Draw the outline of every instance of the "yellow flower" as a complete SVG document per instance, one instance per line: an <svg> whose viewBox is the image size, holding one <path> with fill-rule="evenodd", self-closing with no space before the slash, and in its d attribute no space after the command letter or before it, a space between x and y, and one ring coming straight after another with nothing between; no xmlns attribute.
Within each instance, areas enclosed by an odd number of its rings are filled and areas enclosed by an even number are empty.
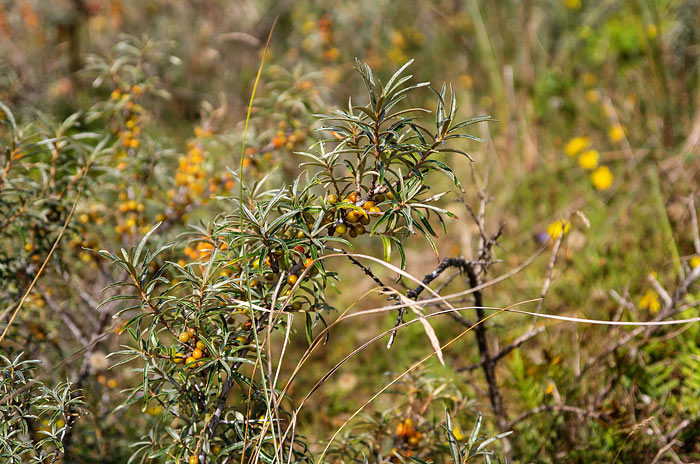
<svg viewBox="0 0 700 464"><path fill-rule="evenodd" d="M567 234L571 227L571 223L568 220L562 219L552 222L547 228L547 234L554 240L558 238L563 234L563 235Z"/></svg>
<svg viewBox="0 0 700 464"><path fill-rule="evenodd" d="M316 23L313 21L309 19L303 23L301 30L303 35L308 35L312 32L313 32L316 27Z"/></svg>
<svg viewBox="0 0 700 464"><path fill-rule="evenodd" d="M554 385L551 381L547 386L545 390L545 394L548 395L554 394L553 393L554 389Z"/></svg>
<svg viewBox="0 0 700 464"><path fill-rule="evenodd" d="M595 169L598 165L599 156L599 152L595 150L587 150L579 156L578 163L582 168L589 170Z"/></svg>
<svg viewBox="0 0 700 464"><path fill-rule="evenodd" d="M615 124L609 129L608 136L612 142L616 143L622 140L625 136L625 130L623 126L619 124Z"/></svg>
<svg viewBox="0 0 700 464"><path fill-rule="evenodd" d="M584 86L589 87L593 86L596 82L596 78L594 74L589 72L587 72L583 74L582 79Z"/></svg>
<svg viewBox="0 0 700 464"><path fill-rule="evenodd" d="M567 144L565 148L565 152L568 156L572 157L577 155L583 150L589 146L590 142L589 137L573 137Z"/></svg>
<svg viewBox="0 0 700 464"><path fill-rule="evenodd" d="M654 290L650 289L641 297L639 305L643 309L647 309L653 313L658 312L662 306L659 301L658 294Z"/></svg>
<svg viewBox="0 0 700 464"><path fill-rule="evenodd" d="M460 83L461 84L466 88L472 88L473 84L473 80L470 75L466 74L462 74L459 79Z"/></svg>
<svg viewBox="0 0 700 464"><path fill-rule="evenodd" d="M611 172L608 167L604 166L600 166L591 173L591 180L595 188L599 190L605 190L609 188L612 184L613 180L613 176Z"/></svg>
<svg viewBox="0 0 700 464"><path fill-rule="evenodd" d="M585 96L586 100L590 103L597 103L600 99L600 95L599 91L594 89L591 89L586 91Z"/></svg>
<svg viewBox="0 0 700 464"><path fill-rule="evenodd" d="M697 268L696 267L700 266L700 256L696 256L692 258L691 258L689 262L690 267L693 269Z"/></svg>
<svg viewBox="0 0 700 464"><path fill-rule="evenodd" d="M581 1L579 0L564 0L564 3L568 9L576 10L580 9L581 5Z"/></svg>
<svg viewBox="0 0 700 464"><path fill-rule="evenodd" d="M645 30L646 28L646 33L649 38L653 40L657 37L658 33L656 25L652 24L647 24Z"/></svg>
<svg viewBox="0 0 700 464"><path fill-rule="evenodd" d="M453 434L456 440L460 441L466 438L466 436L463 432L459 426L455 426L452 431Z"/></svg>

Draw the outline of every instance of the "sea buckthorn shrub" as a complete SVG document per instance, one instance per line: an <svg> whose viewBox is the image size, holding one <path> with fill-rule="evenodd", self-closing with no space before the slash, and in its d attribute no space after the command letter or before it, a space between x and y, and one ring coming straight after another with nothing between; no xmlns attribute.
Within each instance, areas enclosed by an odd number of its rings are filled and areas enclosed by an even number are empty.
<svg viewBox="0 0 700 464"><path fill-rule="evenodd" d="M84 410L63 438L64 462L126 462L145 429L163 430L164 404L122 407L122 389L131 388L142 375L140 360L109 368L115 361L104 356L128 341L124 318L111 319L121 301L113 300L95 310L101 300L116 295L114 267L91 251L135 247L156 222L163 222L149 239L154 249L186 232L149 264L153 273L167 261L202 272L213 255L217 266L230 241L211 223L218 213L234 210L241 177L252 190L267 191L306 171L320 153L333 151L344 133L313 115L329 113L325 101L359 101L363 79L352 79L352 56L363 56L377 75L389 75L409 57L417 58L412 69L424 79L452 81L463 114L492 114L500 121L470 130L489 142L474 147L475 163L448 163L459 180L476 179L465 188L463 204L448 195L437 206L470 218L463 205L484 202L486 228L504 227L493 275L525 261L541 244L544 255L513 278L483 292L487 305L504 306L523 296L547 295L542 312L630 322L669 319L668 295L679 317L697 317L697 286L688 286L676 302L674 284L699 266L700 240L695 240L687 200L697 196L700 113L696 112L698 88L695 55L700 32L695 3L671 0L607 3L558 0L547 2L490 2L482 0L381 3L373 0L220 2L92 0L82 1L0 0L0 100L8 109L1 112L0 172L6 168L0 199L0 329L4 330L67 220L66 231L0 345L7 359L40 359L35 378L49 386L70 380L72 394L85 400ZM648 329L560 324L551 326L542 316L534 328L517 315L504 314L488 324L491 348L505 350L496 373L516 461L646 462L656 460L699 461L697 332L693 327ZM358 354L355 374L362 379L344 396L334 384L313 398L324 407L299 413L310 448L359 400L381 388L385 377L372 375L421 354L426 343L403 329L392 349ZM319 269L360 290L372 282L349 258L333 257L317 262L301 244L294 262L309 273L284 279L300 284L289 305L297 320L292 329L318 337L336 315L312 310L318 291L330 306L345 308L354 297L329 291L338 280L316 289ZM361 253L398 262L405 250L410 272L432 272L432 252L423 240L406 240L406 250L397 248L404 230L368 232L389 209L374 200L382 215L334 212L337 231ZM363 425L356 432L384 457L391 448L436 460L439 433L425 433L415 454L408 435L396 436L396 425L408 417L421 424L415 410L390 411L374 445ZM321 355L308 361L295 386L302 389L344 344L354 344L372 328L392 328L397 316L393 311L375 325L354 325L358 330L335 330ZM482 399L485 391L478 347L467 342L444 357L464 375L463 395ZM479 232L457 221L446 221L447 234L430 218L441 254L478 256L470 247ZM267 34L276 16L277 22L243 142L245 109ZM74 214L69 214L80 189L70 180L86 162L78 152L89 153L106 137L107 141L90 165ZM12 163L11 120L32 154ZM211 355L199 338L178 354L200 361ZM219 277L241 279L240 256L220 265ZM434 109L432 91L410 92L409 105ZM27 420L29 435L13 436L27 442L48 426L43 418ZM316 184L310 191L336 205L345 197ZM271 260L260 260L260 291L268 291ZM453 319L434 318L439 337L454 333ZM451 418L468 432L477 414L458 416L450 404ZM430 177L431 193L450 189L451 178ZM495 434L494 418L481 401L485 429ZM307 348L301 335L285 357ZM461 278L439 286L463 291ZM163 277L185 287L170 267ZM54 173L50 144L60 146ZM438 406L429 422L446 421ZM53 143L55 127L71 126ZM573 211L586 213L588 229ZM58 446L47 441L44 458ZM368 412L375 421L383 406Z"/></svg>
<svg viewBox="0 0 700 464"><path fill-rule="evenodd" d="M83 411L84 401L74 390L72 384L68 382L61 383L48 387L35 379L35 371L41 361L24 359L20 353L12 359L0 354L0 391L3 395L3 401L0 405L0 455L7 463L17 464L27 462L36 463L55 462L62 447L62 443L71 426L80 416Z"/></svg>
<svg viewBox="0 0 700 464"><path fill-rule="evenodd" d="M437 205L444 193L430 191L427 184L434 175L447 176L454 185L460 185L449 165L437 158L452 153L468 158L468 154L454 145L461 139L476 139L463 131L488 116L456 121L456 98L443 84L441 91L430 89L427 83L410 84L405 64L383 84L368 66L359 62L356 67L366 87L369 100L365 106L354 105L323 115L320 129L329 135L306 152L300 152L302 173L292 183L276 185L247 168L248 151L244 151L239 170L231 170L239 194L228 197L229 210L184 238L151 250L149 241L155 239L159 225L152 228L138 245L116 254L104 250L99 253L123 271L123 278L114 285L127 291L107 300L134 300L116 314L127 322L119 328L131 341L115 354L120 363L128 363L140 373L138 381L128 389L124 407L137 403L144 409L162 407L160 422L148 429L134 451L132 459L161 456L193 462L255 459L305 461L313 458L303 439L294 433L296 414L285 396L290 384L283 387L269 367L275 353L270 336L291 330L295 315L303 318L306 338L313 349L326 337L327 315L339 311L327 291L343 291L343 282L337 270L337 260L347 258L372 276L372 272L352 257L352 249L370 241L383 244L383 260L390 261L394 249L405 266L404 244L414 235L422 236L433 249L436 230L453 214ZM433 90L436 102L432 127L427 127L420 116L429 110L400 104L410 93ZM367 453L402 460L414 451L400 452L357 443L353 454ZM427 456L435 450L419 451L422 436L406 423L407 429L398 435L420 456ZM451 449L460 453L451 427L447 434ZM433 437L437 424L421 424ZM486 452L486 446L474 450L469 459ZM176 263L166 256L184 254Z"/></svg>

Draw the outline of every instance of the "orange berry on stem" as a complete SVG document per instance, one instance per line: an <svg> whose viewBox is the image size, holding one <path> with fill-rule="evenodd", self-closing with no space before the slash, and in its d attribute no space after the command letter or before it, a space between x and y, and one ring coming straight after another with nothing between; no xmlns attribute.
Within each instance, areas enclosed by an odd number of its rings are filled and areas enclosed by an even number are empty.
<svg viewBox="0 0 700 464"><path fill-rule="evenodd" d="M309 267L313 264L314 260L311 258L306 258L304 261L304 267L308 268Z"/></svg>
<svg viewBox="0 0 700 464"><path fill-rule="evenodd" d="M347 221L354 223L359 221L362 216L362 214L355 210L351 210L353 211L348 212L346 216Z"/></svg>
<svg viewBox="0 0 700 464"><path fill-rule="evenodd" d="M408 435L412 435L414 430L413 427L413 421L411 418L407 418L404 420L404 424L405 434Z"/></svg>
<svg viewBox="0 0 700 464"><path fill-rule="evenodd" d="M198 348L194 350L193 349L192 356L195 359L199 359L203 357L203 353L201 349Z"/></svg>
<svg viewBox="0 0 700 464"><path fill-rule="evenodd" d="M298 276L295 274L290 274L287 278L287 283L290 285L294 285L298 280Z"/></svg>
<svg viewBox="0 0 700 464"><path fill-rule="evenodd" d="M188 332L183 332L179 335L178 340L183 343L187 343L188 342L190 337Z"/></svg>

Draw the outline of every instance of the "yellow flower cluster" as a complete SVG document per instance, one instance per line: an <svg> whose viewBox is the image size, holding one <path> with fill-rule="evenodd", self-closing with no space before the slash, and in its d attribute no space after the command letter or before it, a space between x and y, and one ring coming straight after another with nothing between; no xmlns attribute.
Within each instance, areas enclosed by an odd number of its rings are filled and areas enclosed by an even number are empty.
<svg viewBox="0 0 700 464"><path fill-rule="evenodd" d="M590 148L590 139L587 137L574 137L569 141L565 147L565 152L567 156L572 157L578 156L578 163L581 168L592 171L590 178L593 185L597 190L606 190L611 187L614 179L613 175L608 167L599 165L599 161L600 155L598 151Z"/></svg>
<svg viewBox="0 0 700 464"><path fill-rule="evenodd" d="M652 289L648 289L645 294L641 297L639 305L643 309L647 309L654 314L660 310L661 306L657 292Z"/></svg>

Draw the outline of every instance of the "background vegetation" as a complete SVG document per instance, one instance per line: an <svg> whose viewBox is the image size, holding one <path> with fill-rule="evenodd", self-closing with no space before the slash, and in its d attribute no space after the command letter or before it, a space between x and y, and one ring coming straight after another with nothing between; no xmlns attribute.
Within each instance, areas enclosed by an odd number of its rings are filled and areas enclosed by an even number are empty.
<svg viewBox="0 0 700 464"><path fill-rule="evenodd" d="M237 462L267 460L370 462L496 460L515 462L697 462L700 458L700 331L698 324L700 242L696 209L700 171L700 2L693 0L320 1L0 0L0 331L0 457L11 462ZM363 63L384 83L411 59L401 86L416 86L395 109L429 109L393 115L376 99L381 91ZM492 310L512 309L563 317L626 323L692 320L674 325L604 325ZM395 130L372 140L373 112ZM436 296L408 276L453 299L413 305L412 300ZM281 310L274 322L250 310L252 303ZM512 431L484 447L495 455L469 456L488 438ZM439 134L462 121L471 122L452 133L468 136L447 140ZM405 304L405 328L396 310L360 311ZM470 308L426 319L422 315L451 308ZM376 257L348 259L342 251Z"/></svg>

